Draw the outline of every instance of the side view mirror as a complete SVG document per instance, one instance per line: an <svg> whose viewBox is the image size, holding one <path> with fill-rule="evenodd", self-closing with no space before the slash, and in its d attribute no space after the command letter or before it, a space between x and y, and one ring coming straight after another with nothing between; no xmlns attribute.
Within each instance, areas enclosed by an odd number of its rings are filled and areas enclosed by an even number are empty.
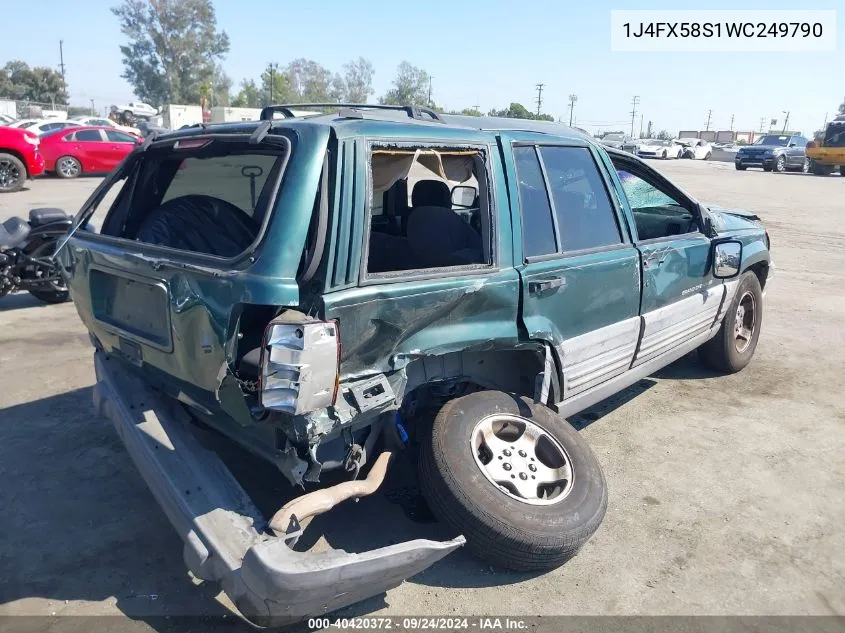
<svg viewBox="0 0 845 633"><path fill-rule="evenodd" d="M456 185L451 192L451 201L454 206L468 208L472 207L473 203L478 192L475 187L463 185Z"/></svg>
<svg viewBox="0 0 845 633"><path fill-rule="evenodd" d="M713 245L713 274L715 278L722 279L735 277L739 274L742 258L742 243L737 240L725 240L727 241L718 242Z"/></svg>
<svg viewBox="0 0 845 633"><path fill-rule="evenodd" d="M790 142L788 145L788 147L793 147L797 146L797 143L793 142Z"/></svg>

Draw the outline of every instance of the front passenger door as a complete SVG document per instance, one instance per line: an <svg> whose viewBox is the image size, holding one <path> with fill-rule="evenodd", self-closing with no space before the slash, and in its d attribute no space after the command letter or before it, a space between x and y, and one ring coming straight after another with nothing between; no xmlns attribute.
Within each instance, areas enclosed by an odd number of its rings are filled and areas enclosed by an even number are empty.
<svg viewBox="0 0 845 633"><path fill-rule="evenodd" d="M709 331L715 321L724 293L724 287L720 280L714 279L709 266L710 239L700 231L700 220L697 205L654 170L638 161L613 155L612 160L635 222L637 247L641 255L643 282L641 309L644 324L643 335L632 366L637 365L672 351L677 346Z"/></svg>

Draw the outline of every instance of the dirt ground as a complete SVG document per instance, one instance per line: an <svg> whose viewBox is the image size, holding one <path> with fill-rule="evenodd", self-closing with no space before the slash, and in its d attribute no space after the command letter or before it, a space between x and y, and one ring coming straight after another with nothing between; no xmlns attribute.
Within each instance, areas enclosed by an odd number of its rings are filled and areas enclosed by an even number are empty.
<svg viewBox="0 0 845 633"><path fill-rule="evenodd" d="M735 171L730 164L670 160L657 166L700 200L753 210L765 220L771 236L775 273L767 289L763 327L755 360L743 373L727 377L706 373L691 355L573 420L594 449L606 472L610 501L604 524L577 557L559 569L542 575L496 572L460 550L387 594L361 603L348 613L404 615L656 614L845 615L845 327L845 223L845 178ZM183 566L180 541L144 485L110 424L94 414L91 402L93 375L90 344L71 303L44 307L24 293L0 299L0 353L3 386L0 392L0 614L67 615L128 614L138 630L162 629L153 615L225 614L228 602L215 587L193 581ZM444 535L441 525L409 522L402 510L400 489L389 490L357 504L349 503L308 530L337 547L360 550L417 535ZM0 197L0 220L37 206L59 206L74 212L99 180L62 181L41 178L24 192ZM264 507L274 508L287 494L280 476L240 454L229 461ZM58 619L48 626L63 631L85 631L85 620Z"/></svg>

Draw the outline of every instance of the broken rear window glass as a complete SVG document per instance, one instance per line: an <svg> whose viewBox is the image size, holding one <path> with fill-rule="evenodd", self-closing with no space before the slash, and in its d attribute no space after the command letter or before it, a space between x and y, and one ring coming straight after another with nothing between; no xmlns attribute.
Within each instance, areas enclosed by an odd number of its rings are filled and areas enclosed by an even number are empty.
<svg viewBox="0 0 845 633"><path fill-rule="evenodd" d="M372 194L370 212L370 231L367 270L368 274L459 266L492 264L490 214L488 201L485 159L483 152L477 149L414 147L410 148L375 148L371 155L370 184Z"/></svg>

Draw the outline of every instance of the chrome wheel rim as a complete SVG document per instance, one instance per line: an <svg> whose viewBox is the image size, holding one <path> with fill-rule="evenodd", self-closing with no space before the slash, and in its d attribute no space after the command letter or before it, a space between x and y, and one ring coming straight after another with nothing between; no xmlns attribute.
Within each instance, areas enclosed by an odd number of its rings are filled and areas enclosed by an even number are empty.
<svg viewBox="0 0 845 633"><path fill-rule="evenodd" d="M737 352L741 354L745 352L751 344L756 328L756 301L752 292L745 292L738 303L735 318L734 329L735 347Z"/></svg>
<svg viewBox="0 0 845 633"><path fill-rule="evenodd" d="M785 167L785 159L782 155L776 160L775 167L776 171L780 172L784 171Z"/></svg>
<svg viewBox="0 0 845 633"><path fill-rule="evenodd" d="M0 190L15 188L20 181L22 177L21 171L16 164L11 161L6 159L7 160L0 160Z"/></svg>
<svg viewBox="0 0 845 633"><path fill-rule="evenodd" d="M471 435L471 448L476 464L483 475L505 495L520 502L532 505L551 505L566 499L572 488L574 474L570 457L561 444L547 432L526 418L508 414L495 414L484 418L476 424Z"/></svg>
<svg viewBox="0 0 845 633"><path fill-rule="evenodd" d="M64 158L59 161L58 169L61 174L66 177L74 177L78 175L80 170L79 162L72 158Z"/></svg>
<svg viewBox="0 0 845 633"><path fill-rule="evenodd" d="M802 172L807 174L810 170L810 164L809 159L805 158L804 162L802 166Z"/></svg>

